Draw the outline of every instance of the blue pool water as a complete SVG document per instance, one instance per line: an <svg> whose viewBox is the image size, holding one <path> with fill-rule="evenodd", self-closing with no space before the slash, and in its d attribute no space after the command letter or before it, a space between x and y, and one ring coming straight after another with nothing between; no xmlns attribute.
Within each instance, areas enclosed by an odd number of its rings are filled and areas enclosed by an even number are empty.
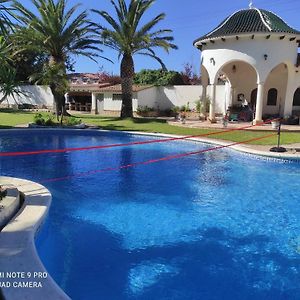
<svg viewBox="0 0 300 300"><path fill-rule="evenodd" d="M39 254L49 273L72 299L88 300L171 299L300 299L300 164L276 162L243 155L227 149L223 149L185 158L81 177L75 177L62 181L44 183L54 196L49 215L36 241ZM41 182L45 179L65 176L109 167L113 167L184 152L195 151L209 147L198 143L178 141L166 143L56 154L18 157L1 157L0 162L1 174L19 177ZM36 132L1 133L0 151L23 151L37 149L76 147L147 140L152 138L117 133L77 132L73 133L48 131Z"/></svg>

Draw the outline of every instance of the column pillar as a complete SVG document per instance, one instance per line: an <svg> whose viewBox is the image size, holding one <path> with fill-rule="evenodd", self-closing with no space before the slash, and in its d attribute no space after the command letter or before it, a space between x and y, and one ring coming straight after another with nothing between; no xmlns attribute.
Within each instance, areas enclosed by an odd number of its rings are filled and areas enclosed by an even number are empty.
<svg viewBox="0 0 300 300"><path fill-rule="evenodd" d="M235 88L231 86L230 90L231 96L231 101L230 106L233 106L235 97Z"/></svg>
<svg viewBox="0 0 300 300"><path fill-rule="evenodd" d="M211 123L216 123L215 114L215 110L216 94L216 84L213 84L212 87L212 95L210 101L210 102L209 119Z"/></svg>
<svg viewBox="0 0 300 300"><path fill-rule="evenodd" d="M255 125L263 122L262 117L263 110L264 92L264 82L262 82L258 84L257 95L256 107L254 124Z"/></svg>
<svg viewBox="0 0 300 300"><path fill-rule="evenodd" d="M97 101L97 95L96 93L92 93L92 100L91 113L94 114L98 114Z"/></svg>
<svg viewBox="0 0 300 300"><path fill-rule="evenodd" d="M292 114L293 106L293 102L294 94L296 90L294 77L293 75L289 73L288 75L288 79L286 93L284 101L283 116L291 116Z"/></svg>
<svg viewBox="0 0 300 300"><path fill-rule="evenodd" d="M201 102L202 102L200 115L204 117L205 116L206 118L206 114L207 98L207 85L203 85L202 90Z"/></svg>

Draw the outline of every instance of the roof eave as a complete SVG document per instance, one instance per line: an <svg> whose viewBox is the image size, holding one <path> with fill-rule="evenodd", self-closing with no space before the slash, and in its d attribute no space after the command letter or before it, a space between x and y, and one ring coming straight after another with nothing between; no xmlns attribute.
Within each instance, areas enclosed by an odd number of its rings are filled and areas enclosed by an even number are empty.
<svg viewBox="0 0 300 300"><path fill-rule="evenodd" d="M229 39L239 37L246 37L251 36L249 37L256 36L267 36L271 35L272 38L272 36L276 36L280 37L285 35L286 37L290 38L295 37L295 41L296 40L300 39L300 32L298 33L277 32L276 32L251 32L247 33L235 33L228 35L224 35L216 37L210 37L212 38L206 37L202 37L198 39L193 42L193 46L197 48L202 48L202 44L205 43L209 43L212 41L217 41L223 39Z"/></svg>

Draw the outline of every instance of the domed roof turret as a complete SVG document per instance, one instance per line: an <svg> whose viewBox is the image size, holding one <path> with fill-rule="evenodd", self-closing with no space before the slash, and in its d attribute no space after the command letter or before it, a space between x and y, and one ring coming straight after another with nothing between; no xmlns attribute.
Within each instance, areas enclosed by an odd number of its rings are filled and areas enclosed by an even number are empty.
<svg viewBox="0 0 300 300"><path fill-rule="evenodd" d="M236 12L227 18L217 26L214 30L207 34L194 41L194 44L207 40L214 39L222 38L232 36L236 36L240 34L244 34L269 33L269 34L276 33L281 33L293 35L300 35L300 32L294 29L285 23L280 17L269 11L261 9L255 8L249 8L251 9L246 9Z"/></svg>

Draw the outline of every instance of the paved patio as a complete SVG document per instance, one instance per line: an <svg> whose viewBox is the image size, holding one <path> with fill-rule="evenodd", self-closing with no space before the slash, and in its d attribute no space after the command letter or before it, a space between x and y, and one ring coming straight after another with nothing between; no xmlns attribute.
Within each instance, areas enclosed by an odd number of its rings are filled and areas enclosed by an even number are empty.
<svg viewBox="0 0 300 300"><path fill-rule="evenodd" d="M223 122L219 121L213 124L208 121L192 120L186 120L186 124L182 124L181 121L172 119L167 121L170 125L179 126L190 128L216 129L223 129L225 130L237 128L249 127L242 130L257 131L275 131L270 124L266 124L259 126L250 127L252 124L252 122L229 122L227 128L224 128L222 123ZM295 144L281 145L287 149L287 155L292 154L298 157L300 149L300 143L293 143ZM254 150L269 152L269 149L273 146L269 145L261 145L243 144L243 147L248 148ZM300 125L282 125L281 129L284 132L300 132Z"/></svg>

